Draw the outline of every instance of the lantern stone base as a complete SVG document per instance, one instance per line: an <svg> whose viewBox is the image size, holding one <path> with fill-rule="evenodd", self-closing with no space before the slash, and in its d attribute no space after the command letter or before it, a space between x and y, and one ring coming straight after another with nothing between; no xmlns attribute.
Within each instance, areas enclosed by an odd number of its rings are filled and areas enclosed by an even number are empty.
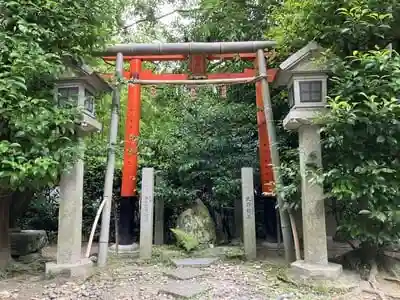
<svg viewBox="0 0 400 300"><path fill-rule="evenodd" d="M50 262L46 263L45 267L45 271L46 277L56 276L60 276L70 278L74 278L85 279L89 277L93 274L94 267L93 266L93 262L89 259L83 259L78 262L73 264L58 264L54 262Z"/></svg>
<svg viewBox="0 0 400 300"><path fill-rule="evenodd" d="M291 272L293 276L303 279L308 279L327 280L325 279L333 280L337 279L341 275L343 270L342 265L338 264L331 263L325 264L314 264L308 263L302 260L292 262L291 267Z"/></svg>

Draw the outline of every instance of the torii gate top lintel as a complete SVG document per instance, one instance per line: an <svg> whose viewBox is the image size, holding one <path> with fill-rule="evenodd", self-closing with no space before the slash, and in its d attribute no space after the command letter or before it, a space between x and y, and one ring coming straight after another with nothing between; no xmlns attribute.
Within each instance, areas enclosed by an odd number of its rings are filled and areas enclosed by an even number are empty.
<svg viewBox="0 0 400 300"><path fill-rule="evenodd" d="M124 44L118 44L107 48L103 51L96 52L96 55L101 56L116 56L118 52L124 55L163 55L186 54L214 54L237 53L248 53L252 52L255 53L260 49L272 48L276 46L276 41L248 41L246 42L210 42L174 43L158 43L144 44L140 43Z"/></svg>

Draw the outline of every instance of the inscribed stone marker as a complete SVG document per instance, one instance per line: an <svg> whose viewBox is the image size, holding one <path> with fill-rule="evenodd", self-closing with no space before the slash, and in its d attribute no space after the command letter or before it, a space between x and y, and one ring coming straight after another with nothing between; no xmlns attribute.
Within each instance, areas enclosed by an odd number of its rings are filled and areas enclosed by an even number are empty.
<svg viewBox="0 0 400 300"><path fill-rule="evenodd" d="M242 188L243 228L243 238L245 254L246 258L251 260L256 258L256 241L255 222L254 199L253 168L242 168L241 172Z"/></svg>
<svg viewBox="0 0 400 300"><path fill-rule="evenodd" d="M153 231L153 224L154 184L154 168L143 168L142 173L142 193L140 198L141 204L140 232L140 258L145 259L150 259L152 255Z"/></svg>

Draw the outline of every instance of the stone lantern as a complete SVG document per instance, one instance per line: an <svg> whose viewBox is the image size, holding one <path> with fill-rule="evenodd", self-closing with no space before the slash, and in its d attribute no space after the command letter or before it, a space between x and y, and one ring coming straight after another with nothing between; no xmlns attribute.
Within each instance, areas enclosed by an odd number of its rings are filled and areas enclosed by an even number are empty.
<svg viewBox="0 0 400 300"><path fill-rule="evenodd" d="M297 261L292 264L292 270L301 277L328 278L332 279L338 277L342 271L342 265L328 263L324 194L322 186L312 181L307 171L308 166L322 167L321 154L320 129L313 121L316 116L326 111L326 105L328 70L321 64L322 56L322 50L317 43L312 42L291 56L280 65L279 83L288 87L290 110L283 122L284 127L289 130L296 130L299 134L299 147L301 182L301 191L302 213L304 248L304 260Z"/></svg>
<svg viewBox="0 0 400 300"><path fill-rule="evenodd" d="M85 277L89 276L91 272L92 262L88 259L82 258L82 242L81 244L83 187L84 165L83 152L71 168L63 172L61 175L59 186L60 190L60 198L58 232L57 253L57 261L46 263L45 274L53 274L62 273L74 277ZM95 102L96 96L101 92L110 92L112 89L101 77L87 66L68 61L66 64L66 72L61 75L54 87L54 99L58 105L62 106L67 105L76 105L81 108L82 114L80 119L77 123L78 128L77 133L79 135L82 147L84 149L83 137L89 133L101 130L101 124L95 119Z"/></svg>
<svg viewBox="0 0 400 300"><path fill-rule="evenodd" d="M95 119L95 99L98 94L102 92L111 92L111 88L99 75L86 65L82 65L78 66L77 64L68 62L66 71L61 75L54 88L54 94L55 100L59 106L71 105L75 105L82 109L82 118L80 124L79 132L86 133L93 132L101 130L102 125Z"/></svg>

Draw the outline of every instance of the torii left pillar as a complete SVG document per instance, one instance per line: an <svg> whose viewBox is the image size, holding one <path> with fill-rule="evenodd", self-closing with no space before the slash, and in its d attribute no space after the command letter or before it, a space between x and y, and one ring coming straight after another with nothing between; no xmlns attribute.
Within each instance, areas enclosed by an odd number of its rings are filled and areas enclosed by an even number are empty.
<svg viewBox="0 0 400 300"><path fill-rule="evenodd" d="M124 183L122 184L121 193L122 199L120 203L119 224L119 244L118 251L125 252L135 251L138 247L134 233L134 215L135 203L137 203L138 199L136 188L138 164L138 155L136 155L138 150L138 139L140 131L141 105L141 86L138 84L128 84L128 98L126 120L125 146L124 155L123 175ZM130 62L129 78L138 78L142 70L142 59L132 59Z"/></svg>

